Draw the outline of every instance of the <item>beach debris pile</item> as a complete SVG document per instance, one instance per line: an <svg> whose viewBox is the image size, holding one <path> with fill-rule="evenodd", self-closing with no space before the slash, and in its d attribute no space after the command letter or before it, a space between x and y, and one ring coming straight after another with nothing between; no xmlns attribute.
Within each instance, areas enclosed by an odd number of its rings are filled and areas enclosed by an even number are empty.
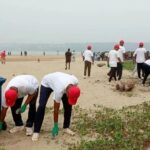
<svg viewBox="0 0 150 150"><path fill-rule="evenodd" d="M101 67L105 65L105 63L100 63L96 65L99 67Z"/></svg>
<svg viewBox="0 0 150 150"><path fill-rule="evenodd" d="M116 90L118 90L122 92L125 91L132 91L133 87L134 89L135 84L132 80L129 80L125 81L119 81L116 85Z"/></svg>

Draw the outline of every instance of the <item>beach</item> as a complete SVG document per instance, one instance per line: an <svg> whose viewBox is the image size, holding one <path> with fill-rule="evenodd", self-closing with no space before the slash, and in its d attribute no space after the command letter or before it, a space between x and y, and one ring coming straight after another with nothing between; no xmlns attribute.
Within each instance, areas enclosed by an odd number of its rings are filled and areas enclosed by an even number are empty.
<svg viewBox="0 0 150 150"><path fill-rule="evenodd" d="M141 81L132 76L132 73L126 70L123 71L123 80L134 80L136 83L135 88L130 92L119 92L114 89L116 84L114 80L108 85L108 78L107 73L109 69L106 64L102 67L98 67L97 64L101 62L96 61L92 67L91 73L91 77L84 79L83 76L84 63L80 55L76 56L75 62L71 62L71 70L65 70L65 55L53 55L39 56L33 55L29 56L7 56L6 64L0 64L0 75L7 79L5 85L4 83L3 90L11 78L17 75L24 74L29 74L33 75L37 78L40 83L44 75L54 72L64 72L70 74L74 74L79 80L79 85L81 89L81 94L79 99L77 103L81 108L89 110L90 109L95 109L95 105L107 107L116 109L120 109L126 106L128 106L140 104L145 101L149 101L149 95L150 87L141 87ZM15 134L11 134L8 132L11 127L13 127L14 123L9 109L7 115L6 120L8 127L7 131L2 131L0 134L0 146L7 150L18 149L23 150L30 149L35 150L48 149L63 150L67 149L70 142L73 141L75 142L79 140L78 134L71 138L67 135L62 133L63 116L61 113L59 120L60 131L58 136L55 140L51 140L50 131L53 125L53 115L50 113L46 114L45 119L43 123L42 129L42 133L40 134L40 138L38 142L32 142L31 137L27 137L24 131ZM50 97L48 102L47 107L53 107L53 102L52 97ZM26 119L27 110L22 116ZM103 63L107 64L105 61Z"/></svg>

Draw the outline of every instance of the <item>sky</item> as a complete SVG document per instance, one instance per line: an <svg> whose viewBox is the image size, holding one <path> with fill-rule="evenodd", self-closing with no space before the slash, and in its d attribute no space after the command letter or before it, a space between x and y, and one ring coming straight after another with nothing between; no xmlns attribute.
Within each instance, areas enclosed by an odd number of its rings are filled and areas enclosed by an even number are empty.
<svg viewBox="0 0 150 150"><path fill-rule="evenodd" d="M140 42L138 41L150 42L150 19L149 21L150 11L149 7L150 5L150 0L0 0L0 43L66 43L71 43L94 42L115 42L121 39L125 40L127 42Z"/></svg>

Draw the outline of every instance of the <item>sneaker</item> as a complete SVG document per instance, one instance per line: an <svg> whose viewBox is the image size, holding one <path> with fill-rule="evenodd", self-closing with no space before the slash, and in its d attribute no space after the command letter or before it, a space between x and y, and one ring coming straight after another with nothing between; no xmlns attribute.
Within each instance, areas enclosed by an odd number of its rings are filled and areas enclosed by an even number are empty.
<svg viewBox="0 0 150 150"><path fill-rule="evenodd" d="M24 126L16 126L9 131L10 133L14 133L24 130Z"/></svg>
<svg viewBox="0 0 150 150"><path fill-rule="evenodd" d="M39 133L33 133L32 137L32 141L38 141L39 137Z"/></svg>
<svg viewBox="0 0 150 150"><path fill-rule="evenodd" d="M26 134L27 136L31 136L33 133L33 131L31 127L26 127Z"/></svg>
<svg viewBox="0 0 150 150"><path fill-rule="evenodd" d="M71 129L67 128L65 128L64 131L64 133L66 133L70 135L74 136L75 134Z"/></svg>

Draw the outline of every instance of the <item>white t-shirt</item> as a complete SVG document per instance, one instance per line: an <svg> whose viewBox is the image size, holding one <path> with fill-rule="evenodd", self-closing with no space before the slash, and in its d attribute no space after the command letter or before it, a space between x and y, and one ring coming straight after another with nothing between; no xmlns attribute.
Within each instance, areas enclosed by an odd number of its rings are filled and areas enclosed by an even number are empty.
<svg viewBox="0 0 150 150"><path fill-rule="evenodd" d="M122 63L124 60L123 54L125 53L125 47L123 46L119 46L119 50L118 51L119 57Z"/></svg>
<svg viewBox="0 0 150 150"><path fill-rule="evenodd" d="M85 50L83 54L84 60L85 61L93 62L92 61L93 53L91 50Z"/></svg>
<svg viewBox="0 0 150 150"><path fill-rule="evenodd" d="M44 76L41 82L41 84L42 86L47 87L52 89L54 93L53 94L53 98L56 102L60 102L63 95L64 94L66 93L66 89L69 84L76 85L78 84L78 80L74 75L70 75L65 73L59 72L54 72L56 73L51 73L47 75Z"/></svg>
<svg viewBox="0 0 150 150"><path fill-rule="evenodd" d="M144 63L150 66L150 59L149 59L144 62Z"/></svg>
<svg viewBox="0 0 150 150"><path fill-rule="evenodd" d="M36 92L37 89L39 85L38 86L38 82L37 80L34 76L30 75L19 75L10 80L5 90L4 89L4 93L11 87L16 87L18 90L18 98L20 98L24 97L29 94L30 95L31 95L35 92ZM4 94L2 100L2 105L3 107L7 107L5 99L5 98Z"/></svg>
<svg viewBox="0 0 150 150"><path fill-rule="evenodd" d="M145 60L145 53L147 52L145 48L137 48L134 53L133 56L137 55L136 56L136 62L139 63L143 63Z"/></svg>
<svg viewBox="0 0 150 150"><path fill-rule="evenodd" d="M118 51L114 50L110 50L109 54L108 52L109 62L109 66L112 67L117 67L118 58L119 56Z"/></svg>

